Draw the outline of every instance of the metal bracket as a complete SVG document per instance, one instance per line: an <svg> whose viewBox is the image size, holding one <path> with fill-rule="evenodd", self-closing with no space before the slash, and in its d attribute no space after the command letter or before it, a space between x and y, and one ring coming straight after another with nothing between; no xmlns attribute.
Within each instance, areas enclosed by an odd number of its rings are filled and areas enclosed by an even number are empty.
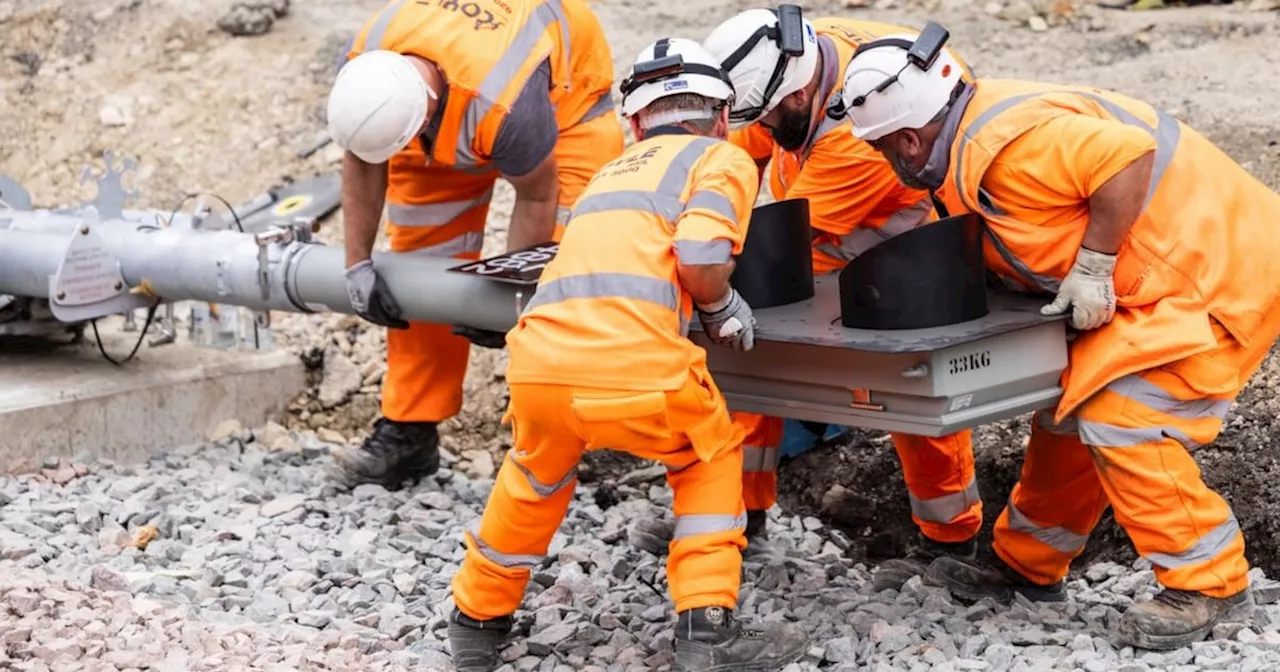
<svg viewBox="0 0 1280 672"><path fill-rule="evenodd" d="M125 157L121 162L121 167L118 171L113 168L114 154L109 151L104 151L105 170L97 180L97 193L91 203L104 220L122 219L125 204L139 196L137 189L125 190L122 177L136 167L136 163L131 157ZM92 166L84 166L79 183L84 184L93 176Z"/></svg>
<svg viewBox="0 0 1280 672"><path fill-rule="evenodd" d="M64 322L76 322L116 314L125 313L146 305L146 298L131 294L123 278L119 262L95 230L100 220L95 206L87 206L83 212L84 223L72 233L64 256L55 274L50 276L49 285L50 309L55 317Z"/></svg>

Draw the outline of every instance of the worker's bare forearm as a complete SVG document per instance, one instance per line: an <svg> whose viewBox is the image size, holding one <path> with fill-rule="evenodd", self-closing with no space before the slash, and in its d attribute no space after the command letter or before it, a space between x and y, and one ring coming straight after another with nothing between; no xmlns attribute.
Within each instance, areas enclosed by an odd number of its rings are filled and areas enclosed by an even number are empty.
<svg viewBox="0 0 1280 672"><path fill-rule="evenodd" d="M555 230L557 204L557 194L554 190L548 198L531 198L518 196L514 206L508 232L507 252L551 241Z"/></svg>
<svg viewBox="0 0 1280 672"><path fill-rule="evenodd" d="M736 262L732 260L725 264L693 265L678 264L677 269L678 278L682 286L692 297L697 305L712 305L721 300L729 291L729 278L733 271Z"/></svg>
<svg viewBox="0 0 1280 672"><path fill-rule="evenodd" d="M387 164L367 164L349 152L344 155L343 170L342 203L344 222L344 242L347 268L370 258L378 231L385 198L387 179Z"/></svg>
<svg viewBox="0 0 1280 672"><path fill-rule="evenodd" d="M1082 243L1084 248L1107 254L1115 254L1123 243L1131 227L1141 213L1153 167L1154 152L1144 155L1117 173L1089 197L1089 223Z"/></svg>

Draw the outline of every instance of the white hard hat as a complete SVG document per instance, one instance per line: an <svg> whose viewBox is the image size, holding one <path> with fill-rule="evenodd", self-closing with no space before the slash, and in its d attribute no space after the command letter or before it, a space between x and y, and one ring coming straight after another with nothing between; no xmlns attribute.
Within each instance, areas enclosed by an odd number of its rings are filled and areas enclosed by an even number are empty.
<svg viewBox="0 0 1280 672"><path fill-rule="evenodd" d="M720 68L718 61L712 57L695 41L682 38L663 38L650 45L639 53L629 75L620 85L622 96L622 111L625 116L631 117L654 101L666 96L689 93L732 104L734 90L728 77Z"/></svg>
<svg viewBox="0 0 1280 672"><path fill-rule="evenodd" d="M422 74L405 56L389 50L373 50L362 53L348 62L340 69L329 95L327 106L328 130L336 144L368 163L375 164L383 163L410 143L421 128L427 114L428 100L432 95Z"/></svg>
<svg viewBox="0 0 1280 672"><path fill-rule="evenodd" d="M908 52L917 34L900 34L879 38L860 47L847 67L842 92L842 105L851 123L854 136L863 140L873 141L900 129L916 129L924 126L947 105L963 73L962 67L948 49L943 48L926 71L908 59Z"/></svg>
<svg viewBox="0 0 1280 672"><path fill-rule="evenodd" d="M803 88L810 82L816 71L818 60L817 36L812 23L801 17L798 7L784 5L779 9L752 9L740 13L716 27L702 44L729 74L737 94L736 103L730 115L731 125L736 128L752 123L775 108L785 96ZM787 22L798 18L801 28L799 32L803 53L787 54L782 49L782 32L779 28L780 17ZM794 11L786 11L788 7L795 7Z"/></svg>

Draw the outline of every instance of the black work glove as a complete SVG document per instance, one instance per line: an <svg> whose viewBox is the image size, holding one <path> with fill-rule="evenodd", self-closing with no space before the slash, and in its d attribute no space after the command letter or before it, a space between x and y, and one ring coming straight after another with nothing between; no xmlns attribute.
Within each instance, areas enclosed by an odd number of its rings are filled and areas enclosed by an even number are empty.
<svg viewBox="0 0 1280 672"><path fill-rule="evenodd" d="M371 323L390 328L405 329L410 326L401 316L401 309L389 291L385 283L376 272L371 259L367 259L347 269L344 273L351 305L358 315Z"/></svg>
<svg viewBox="0 0 1280 672"><path fill-rule="evenodd" d="M506 346L505 339L506 333L455 325L452 329L452 333L466 338L474 344L483 347L497 349L501 349Z"/></svg>

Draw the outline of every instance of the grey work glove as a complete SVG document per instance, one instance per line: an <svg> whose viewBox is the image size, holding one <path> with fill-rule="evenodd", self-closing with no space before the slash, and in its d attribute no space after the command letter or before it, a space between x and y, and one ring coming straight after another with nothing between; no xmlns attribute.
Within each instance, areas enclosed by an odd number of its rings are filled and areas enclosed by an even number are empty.
<svg viewBox="0 0 1280 672"><path fill-rule="evenodd" d="M750 307L735 289L730 288L729 292L718 302L709 305L697 304L700 320L710 339L718 345L748 351L754 347L754 332L757 325Z"/></svg>
<svg viewBox="0 0 1280 672"><path fill-rule="evenodd" d="M358 315L368 321L389 328L405 329L410 326L401 316L401 310L382 279L376 273L371 259L367 259L347 269L344 274L351 305Z"/></svg>
<svg viewBox="0 0 1280 672"><path fill-rule="evenodd" d="M1060 286L1059 291L1053 302L1041 309L1041 315L1060 315L1071 309L1070 325L1077 330L1089 330L1101 327L1113 320L1116 309L1113 275L1117 259L1116 255L1101 253L1081 247L1074 264Z"/></svg>

